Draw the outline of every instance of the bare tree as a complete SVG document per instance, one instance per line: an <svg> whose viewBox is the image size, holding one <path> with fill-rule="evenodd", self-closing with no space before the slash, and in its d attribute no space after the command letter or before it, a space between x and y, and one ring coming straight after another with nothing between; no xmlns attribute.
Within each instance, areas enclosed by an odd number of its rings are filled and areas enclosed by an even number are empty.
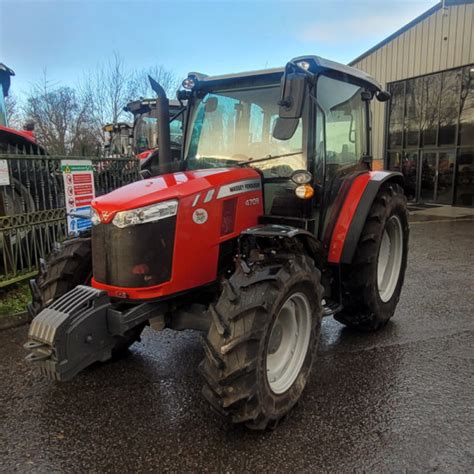
<svg viewBox="0 0 474 474"><path fill-rule="evenodd" d="M150 76L158 82L164 89L170 99L174 98L180 82L179 79L174 72L165 68L161 65L157 65L143 69L134 73L132 77L131 85L131 89L136 99L141 98L154 98L155 94L150 86L148 76Z"/></svg>
<svg viewBox="0 0 474 474"><path fill-rule="evenodd" d="M10 127L18 129L22 127L22 119L20 107L18 100L16 96L10 92L6 98L5 96L5 101L7 116L7 122Z"/></svg>
<svg viewBox="0 0 474 474"><path fill-rule="evenodd" d="M125 114L123 110L133 94L132 77L132 73L127 70L121 57L115 52L110 60L105 64L100 65L93 71L87 74L82 82L80 89L83 103L87 106L89 115L98 137L104 142L105 137L103 127L108 123L116 123L121 120L125 120Z"/></svg>
<svg viewBox="0 0 474 474"><path fill-rule="evenodd" d="M39 142L52 154L70 155L77 154L89 154L97 151L98 141L95 134L92 130L87 104L80 101L75 90L69 87L54 87L47 79L45 74L42 82L35 84L26 101L25 112L27 117L35 123L35 133Z"/></svg>
<svg viewBox="0 0 474 474"><path fill-rule="evenodd" d="M151 89L148 79L148 74L158 81L172 98L178 86L178 80L174 73L160 65L136 71L132 71L127 68L119 54L116 51L107 63L98 65L96 69L87 74L84 78L80 87L81 100L86 106L97 137L104 143L106 139L103 128L106 124L124 121L130 121L131 117L123 111L128 102L142 98L153 98L155 94Z"/></svg>
<svg viewBox="0 0 474 474"><path fill-rule="evenodd" d="M35 84L25 102L24 116L35 123L35 132L39 141L50 153L63 154L80 154L95 153L102 148L106 140L104 125L124 121L130 121L131 117L123 110L129 101L143 97L154 98L154 93L149 86L148 75L159 81L172 99L179 83L176 74L160 65L136 71L132 71L126 67L123 60L118 53L113 53L109 61L98 66L84 76L80 84L75 88L58 86L48 81L45 74L43 80ZM14 100L11 107L12 114L16 114L19 108Z"/></svg>

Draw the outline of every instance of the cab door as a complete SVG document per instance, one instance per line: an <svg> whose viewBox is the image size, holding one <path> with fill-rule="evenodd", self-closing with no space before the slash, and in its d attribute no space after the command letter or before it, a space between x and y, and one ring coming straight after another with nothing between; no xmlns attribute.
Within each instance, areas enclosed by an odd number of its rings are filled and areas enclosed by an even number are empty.
<svg viewBox="0 0 474 474"><path fill-rule="evenodd" d="M367 141L367 104L362 97L364 89L357 85L322 75L317 80L316 107L316 133L315 140L316 168L315 184L320 186L321 198L320 202L319 235L322 240L332 230L331 226L344 199L345 192L349 189L353 179L360 174L369 171L364 159L368 153L369 147Z"/></svg>

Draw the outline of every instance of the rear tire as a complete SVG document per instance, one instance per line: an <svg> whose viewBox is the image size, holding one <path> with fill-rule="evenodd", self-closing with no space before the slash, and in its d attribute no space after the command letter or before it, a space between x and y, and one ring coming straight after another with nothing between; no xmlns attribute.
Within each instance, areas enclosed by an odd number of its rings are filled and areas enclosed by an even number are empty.
<svg viewBox="0 0 474 474"><path fill-rule="evenodd" d="M38 277L30 282L30 288L32 296L32 301L28 306L28 311L32 319L56 300L79 285L89 285L92 275L92 254L90 237L82 237L67 240L57 245L55 249L41 265ZM125 335L117 337L117 342L112 351L112 359L117 360L126 356L131 345L139 340L146 323L143 323L129 330Z"/></svg>
<svg viewBox="0 0 474 474"><path fill-rule="evenodd" d="M343 310L335 315L335 319L346 326L364 331L373 331L382 328L393 315L399 300L404 278L407 262L409 229L408 222L407 201L402 188L397 184L388 182L381 187L370 210L365 224L353 259L353 263L343 270L342 282L344 306Z"/></svg>
<svg viewBox="0 0 474 474"><path fill-rule="evenodd" d="M238 264L236 272L223 285L223 290L216 304L209 307L212 322L207 337L202 339L206 356L200 365L200 371L204 378L203 394L212 407L235 423L243 423L251 429L274 428L298 401L306 384L316 353L322 318L320 274L310 257L292 254L285 263L263 265L245 275ZM276 365L273 359L278 355Z"/></svg>

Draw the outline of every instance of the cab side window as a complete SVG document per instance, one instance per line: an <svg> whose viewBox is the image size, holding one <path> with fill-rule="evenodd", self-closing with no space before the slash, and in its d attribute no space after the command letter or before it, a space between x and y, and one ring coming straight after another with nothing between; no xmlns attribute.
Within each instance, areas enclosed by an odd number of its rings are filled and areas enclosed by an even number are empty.
<svg viewBox="0 0 474 474"><path fill-rule="evenodd" d="M355 85L320 75L318 82L318 102L325 113L326 139L326 163L327 171L326 175L328 179L352 170L360 165L362 155L366 149L365 136L365 105L361 96L363 89Z"/></svg>

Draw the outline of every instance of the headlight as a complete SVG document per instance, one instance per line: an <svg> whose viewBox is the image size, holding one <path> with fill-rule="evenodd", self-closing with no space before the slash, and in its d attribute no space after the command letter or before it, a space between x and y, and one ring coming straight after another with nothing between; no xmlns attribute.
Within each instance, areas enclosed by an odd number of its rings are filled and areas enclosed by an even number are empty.
<svg viewBox="0 0 474 474"><path fill-rule="evenodd" d="M312 178L312 176L310 172L306 170L297 170L292 173L292 174L290 178L292 181L298 185L306 184L311 182Z"/></svg>
<svg viewBox="0 0 474 474"><path fill-rule="evenodd" d="M119 212L116 214L112 222L115 225L120 228L123 228L131 225L135 225L153 222L172 216L176 215L178 206L178 200L171 200L140 208Z"/></svg>
<svg viewBox="0 0 474 474"><path fill-rule="evenodd" d="M100 224L101 220L99 215L97 211L93 208L91 208L91 213L90 217L92 224L92 225L96 225Z"/></svg>

